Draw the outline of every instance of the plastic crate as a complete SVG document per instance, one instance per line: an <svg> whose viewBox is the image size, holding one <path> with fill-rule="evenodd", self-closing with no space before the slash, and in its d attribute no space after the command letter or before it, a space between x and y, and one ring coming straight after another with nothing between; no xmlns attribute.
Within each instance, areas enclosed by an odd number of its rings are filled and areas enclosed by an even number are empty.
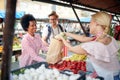
<svg viewBox="0 0 120 80"><path fill-rule="evenodd" d="M40 62L29 66L24 67L14 70L11 71L12 74L20 75L18 74L22 73L23 74L25 69L35 68L35 69L39 67L43 64L44 64L47 69L49 65L47 64L49 63L44 62Z"/></svg>
<svg viewBox="0 0 120 80"><path fill-rule="evenodd" d="M79 71L78 75L79 73L80 75L80 77L76 80L86 80L86 73L82 71ZM66 75L70 76L71 74L65 72L73 72L69 70L64 70L60 72L63 74L67 74Z"/></svg>
<svg viewBox="0 0 120 80"><path fill-rule="evenodd" d="M11 71L12 74L17 74L15 75L24 74L25 69L35 68L33 69L35 69L39 67L43 64L44 64L46 68L49 68L49 64L45 62L42 62L38 63L28 66L21 68ZM80 74L80 77L76 80L86 80L86 73L82 71L81 71L77 74ZM71 71L69 70L63 70L65 71L60 71L60 73L65 74L68 76L71 76L68 74L64 72L66 71ZM51 69L51 68L50 67L50 69Z"/></svg>

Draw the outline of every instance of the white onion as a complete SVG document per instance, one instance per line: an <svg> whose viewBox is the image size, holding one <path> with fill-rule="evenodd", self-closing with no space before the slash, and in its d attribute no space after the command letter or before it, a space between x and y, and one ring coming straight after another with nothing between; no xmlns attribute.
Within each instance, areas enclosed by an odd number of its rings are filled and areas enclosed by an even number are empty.
<svg viewBox="0 0 120 80"><path fill-rule="evenodd" d="M69 78L69 76L65 75L66 74L62 74L56 69L49 69L45 68L45 65L41 65L39 68L35 69L34 68L26 69L24 72L24 74L14 75L13 73L12 77L13 75L13 80L72 80L77 80L80 75L79 74L77 75L70 74L73 76L70 76L70 79Z"/></svg>

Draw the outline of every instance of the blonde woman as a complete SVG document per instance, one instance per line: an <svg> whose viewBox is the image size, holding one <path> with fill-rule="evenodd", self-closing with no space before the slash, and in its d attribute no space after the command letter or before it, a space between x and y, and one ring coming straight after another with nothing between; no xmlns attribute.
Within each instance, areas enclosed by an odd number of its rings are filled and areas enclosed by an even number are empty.
<svg viewBox="0 0 120 80"><path fill-rule="evenodd" d="M78 54L85 54L89 57L88 58L97 74L98 75L104 78L104 80L120 80L119 74L120 70L120 66L117 56L119 48L119 47L115 39L111 36L107 34L109 31L110 26L111 22L111 16L105 12L97 12L96 14L92 15L92 18L90 24L90 33L96 37L89 37L81 36L74 34L69 33L65 33L65 35L73 38L82 42L85 42L80 45L74 46L72 46L63 38L61 36L59 37L68 48L71 51Z"/></svg>

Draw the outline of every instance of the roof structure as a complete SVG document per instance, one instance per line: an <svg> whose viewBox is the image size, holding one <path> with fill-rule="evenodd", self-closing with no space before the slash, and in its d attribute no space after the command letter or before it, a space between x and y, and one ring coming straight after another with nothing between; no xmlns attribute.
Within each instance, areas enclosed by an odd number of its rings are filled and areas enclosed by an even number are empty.
<svg viewBox="0 0 120 80"><path fill-rule="evenodd" d="M120 0L31 0L33 1L37 1L49 3L57 5L60 5L70 7L70 3L69 5L70 2L73 4L74 8L81 9L89 11L97 12L98 11L104 11L109 12L115 15L120 15Z"/></svg>
<svg viewBox="0 0 120 80"><path fill-rule="evenodd" d="M113 19L118 22L120 23L120 19L119 21L120 17L120 0L33 0L31 1L36 1L48 3L56 5L60 5L66 7L71 7L73 9L74 13L75 14L77 19L80 24L82 29L83 29L83 32L87 35L85 30L82 25L80 20L75 10L75 8L78 9L89 11L93 12L104 11L105 11L111 14L112 17L113 15Z"/></svg>
<svg viewBox="0 0 120 80"><path fill-rule="evenodd" d="M17 11L15 16L16 18L20 18L26 13L24 11L19 11L18 13ZM5 18L5 11L0 11L0 18Z"/></svg>
<svg viewBox="0 0 120 80"><path fill-rule="evenodd" d="M59 18L59 21L62 22L74 23L78 23L77 19L73 18ZM80 21L86 23L90 22L90 17L82 17L81 16ZM39 18L41 19L37 19L37 21L46 22L50 21L49 20L48 18Z"/></svg>
<svg viewBox="0 0 120 80"><path fill-rule="evenodd" d="M84 6L88 7L89 8L95 9L103 11L105 11L116 14L120 15L120 0L60 0L62 1L70 3L71 2L73 4Z"/></svg>

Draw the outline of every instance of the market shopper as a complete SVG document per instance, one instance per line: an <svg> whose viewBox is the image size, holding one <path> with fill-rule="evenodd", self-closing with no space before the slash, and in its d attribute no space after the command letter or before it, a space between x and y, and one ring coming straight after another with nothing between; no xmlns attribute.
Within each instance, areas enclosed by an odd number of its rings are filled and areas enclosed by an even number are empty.
<svg viewBox="0 0 120 80"><path fill-rule="evenodd" d="M108 34L111 22L111 16L105 12L98 12L95 14L93 14L91 19L89 27L90 27L90 33L96 37L85 37L78 35L70 33L64 33L64 35L71 37L78 40L82 42L85 42L80 44L81 45L71 46L60 34L57 38L63 41L63 42L68 49L69 50L75 53L80 54L86 54L88 57L88 59L91 63L94 69L98 76L100 76L104 78L104 80L120 80L120 75L119 77L120 70L120 66L117 56L119 48L119 47L116 41L113 37Z"/></svg>
<svg viewBox="0 0 120 80"><path fill-rule="evenodd" d="M41 56L40 58L39 51L42 50L47 51L48 49L43 43L41 38L39 34L35 33L37 28L36 23L36 19L32 16L34 15L28 14L24 15L21 19L21 22L20 20L23 30L27 32L26 33L23 37L22 42L21 40L22 49L22 53L19 59L19 61L20 67L24 67L35 63L38 62L45 61Z"/></svg>
<svg viewBox="0 0 120 80"><path fill-rule="evenodd" d="M64 31L62 27L58 22L58 18L59 18L58 14L54 11L53 11L48 15L49 19L49 24L48 24L43 28L42 35L42 39L45 45L49 46L49 45L51 38L53 38L58 34L61 32L65 32Z"/></svg>

